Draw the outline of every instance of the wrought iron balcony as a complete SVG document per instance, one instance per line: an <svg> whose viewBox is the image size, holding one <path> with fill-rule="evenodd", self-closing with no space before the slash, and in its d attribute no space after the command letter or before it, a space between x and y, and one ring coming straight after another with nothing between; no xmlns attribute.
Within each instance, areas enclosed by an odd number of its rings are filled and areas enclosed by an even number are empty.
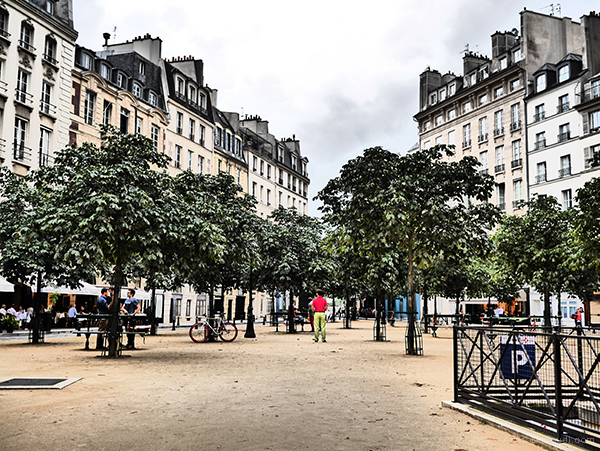
<svg viewBox="0 0 600 451"><path fill-rule="evenodd" d="M522 158L518 158L520 159L515 159L511 161L511 169L515 169L516 168L522 167Z"/></svg>
<svg viewBox="0 0 600 451"><path fill-rule="evenodd" d="M569 166L567 167L561 168L558 173L560 178L566 177L571 175L571 167Z"/></svg>
<svg viewBox="0 0 600 451"><path fill-rule="evenodd" d="M495 166L495 174L506 171L505 170L505 164L500 164Z"/></svg>

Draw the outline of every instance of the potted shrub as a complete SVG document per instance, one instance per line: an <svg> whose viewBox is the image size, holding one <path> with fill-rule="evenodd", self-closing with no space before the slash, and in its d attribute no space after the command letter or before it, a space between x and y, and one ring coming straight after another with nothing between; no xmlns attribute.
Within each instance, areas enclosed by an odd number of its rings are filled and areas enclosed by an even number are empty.
<svg viewBox="0 0 600 451"><path fill-rule="evenodd" d="M9 333L11 333L16 329L18 329L19 325L18 321L17 320L13 315L9 314L8 314L3 318L2 323L3 328Z"/></svg>

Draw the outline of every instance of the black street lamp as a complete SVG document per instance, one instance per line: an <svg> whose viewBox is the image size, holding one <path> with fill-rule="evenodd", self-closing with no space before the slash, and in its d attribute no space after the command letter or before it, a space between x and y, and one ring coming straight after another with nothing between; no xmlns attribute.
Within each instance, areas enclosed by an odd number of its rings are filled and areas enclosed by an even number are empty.
<svg viewBox="0 0 600 451"><path fill-rule="evenodd" d="M252 270L252 266L253 258L251 257L250 265L249 278L249 302L247 316L247 325L245 333L243 338L255 338L256 336L254 328L253 301L252 297L253 295Z"/></svg>

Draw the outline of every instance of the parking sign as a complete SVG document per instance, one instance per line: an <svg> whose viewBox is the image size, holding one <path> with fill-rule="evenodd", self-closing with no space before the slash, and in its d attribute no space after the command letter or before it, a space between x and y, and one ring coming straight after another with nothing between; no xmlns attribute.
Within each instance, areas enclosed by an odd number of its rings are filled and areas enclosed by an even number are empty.
<svg viewBox="0 0 600 451"><path fill-rule="evenodd" d="M505 378L510 379L530 379L536 366L535 349L535 336L511 336L509 341L509 335L501 336L501 352L504 353L501 364L501 370ZM516 376L514 372L516 366Z"/></svg>

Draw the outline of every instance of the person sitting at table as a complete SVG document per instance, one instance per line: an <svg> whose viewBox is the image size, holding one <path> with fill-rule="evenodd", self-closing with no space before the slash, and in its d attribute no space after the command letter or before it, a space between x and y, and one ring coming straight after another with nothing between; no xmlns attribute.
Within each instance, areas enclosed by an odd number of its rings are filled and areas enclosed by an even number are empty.
<svg viewBox="0 0 600 451"><path fill-rule="evenodd" d="M80 325L76 318L77 312L77 308L76 310L75 304L71 304L69 309L67 313L68 321L68 325L69 325L73 326L76 330L80 330Z"/></svg>
<svg viewBox="0 0 600 451"><path fill-rule="evenodd" d="M127 342L126 349L135 349L135 333L133 333L135 329L136 324L136 320L133 316L141 311L141 306L138 300L134 296L136 291L132 289L128 289L127 298L122 306L121 311L131 316L127 329L130 332L127 336Z"/></svg>

